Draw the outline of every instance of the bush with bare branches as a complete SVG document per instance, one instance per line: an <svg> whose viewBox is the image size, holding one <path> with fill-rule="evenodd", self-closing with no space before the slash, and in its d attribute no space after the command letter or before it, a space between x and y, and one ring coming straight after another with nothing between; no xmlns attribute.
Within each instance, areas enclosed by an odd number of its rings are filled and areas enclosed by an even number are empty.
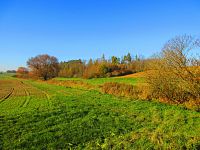
<svg viewBox="0 0 200 150"><path fill-rule="evenodd" d="M172 103L183 103L187 104L189 101L193 101L193 103L197 109L199 109L200 93L200 64L200 58L192 53L200 47L200 40L192 36L186 35L182 36L178 36L172 39L165 44L160 55L156 58L154 60L151 64L151 69L155 69L155 73L147 76L147 81L150 85L152 93L152 96L161 100L168 101Z"/></svg>

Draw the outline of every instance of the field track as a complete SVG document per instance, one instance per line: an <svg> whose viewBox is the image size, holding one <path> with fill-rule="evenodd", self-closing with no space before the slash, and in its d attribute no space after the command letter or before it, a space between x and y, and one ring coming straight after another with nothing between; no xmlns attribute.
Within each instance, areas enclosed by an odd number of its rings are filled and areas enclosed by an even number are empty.
<svg viewBox="0 0 200 150"><path fill-rule="evenodd" d="M1 91L1 93L2 95L1 95L1 100L0 103L7 99L13 94L14 88L13 88L3 91L3 92ZM3 93L3 94L2 93Z"/></svg>
<svg viewBox="0 0 200 150"><path fill-rule="evenodd" d="M41 99L49 101L49 96L46 92L41 90L26 82L18 80L0 80L0 104L12 99L12 100L17 99L18 99L19 102L16 104L20 105L17 107L26 107L30 102L30 101L34 96Z"/></svg>
<svg viewBox="0 0 200 150"><path fill-rule="evenodd" d="M97 90L82 88L73 85L66 80L60 81L55 81L52 83L41 81L36 81L13 78L0 79L0 150L7 149L113 149L141 149L199 149L200 134L200 120L199 112L183 109L177 106L172 106L157 102L134 99L127 99L122 97L118 97L108 94L103 94ZM89 80L88 84L98 86L107 82L114 81L116 78ZM122 83L130 83L131 79L116 79Z"/></svg>

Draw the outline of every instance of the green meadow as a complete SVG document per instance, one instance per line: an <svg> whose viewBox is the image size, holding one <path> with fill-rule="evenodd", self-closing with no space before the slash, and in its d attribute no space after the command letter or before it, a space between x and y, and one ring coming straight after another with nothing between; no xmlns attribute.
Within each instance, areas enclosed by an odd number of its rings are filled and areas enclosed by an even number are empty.
<svg viewBox="0 0 200 150"><path fill-rule="evenodd" d="M64 78L59 77L55 78L55 80L62 81L81 81L85 83L87 83L93 85L101 85L108 82L115 82L122 83L126 83L134 85L137 83L141 82L145 79L141 78L122 78L116 77L100 78L85 79L79 78Z"/></svg>
<svg viewBox="0 0 200 150"><path fill-rule="evenodd" d="M174 106L152 101L137 100L120 97L116 97L112 95L104 94L96 90L82 89L53 85L42 82L27 80L17 79L0 75L0 92L1 96L0 105L0 149L120 149L200 149L200 113L191 110L187 110L178 106ZM107 82L116 82L132 84L138 83L142 79L118 78L87 79L71 79L57 78L56 80L80 80L92 85L100 85Z"/></svg>

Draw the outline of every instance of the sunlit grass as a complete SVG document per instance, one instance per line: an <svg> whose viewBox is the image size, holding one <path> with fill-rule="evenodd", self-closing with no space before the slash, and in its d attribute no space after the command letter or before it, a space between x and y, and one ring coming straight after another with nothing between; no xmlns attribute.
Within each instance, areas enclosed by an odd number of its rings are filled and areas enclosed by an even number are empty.
<svg viewBox="0 0 200 150"><path fill-rule="evenodd" d="M91 84L92 85L101 85L107 82L113 82L126 83L135 85L137 83L142 82L145 80L142 78L114 78L116 77L108 78L96 78L90 79L74 78L62 78L58 77L60 78L56 78L53 80L68 81L80 81Z"/></svg>
<svg viewBox="0 0 200 150"><path fill-rule="evenodd" d="M36 96L31 97L30 102L26 107L20 107L23 97L11 98L4 103L0 103L0 117L1 122L0 129L1 133L0 140L0 149L20 149L24 148L29 149L66 149L70 148L75 149L156 149L186 149L198 149L200 138L200 114L197 112L186 110L176 106L172 106L154 102L135 100L130 100L123 98L119 98L109 95L100 93L94 90L85 90L70 88L29 81L26 81L26 83L35 87L48 93L50 99L41 99ZM103 79L96 84L104 82Z"/></svg>

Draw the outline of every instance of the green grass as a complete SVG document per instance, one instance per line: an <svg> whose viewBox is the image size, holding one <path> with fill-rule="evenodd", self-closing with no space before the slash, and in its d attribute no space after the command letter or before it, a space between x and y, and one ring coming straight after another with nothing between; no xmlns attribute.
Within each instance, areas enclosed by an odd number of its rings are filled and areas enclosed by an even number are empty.
<svg viewBox="0 0 200 150"><path fill-rule="evenodd" d="M0 79L13 79L11 77L17 74L13 73L3 73L1 74L0 75Z"/></svg>
<svg viewBox="0 0 200 150"><path fill-rule="evenodd" d="M113 77L109 78L96 78L90 79L74 78L56 78L53 80L67 81L71 80L76 81L80 81L93 85L101 85L107 82L115 82L122 83L126 83L134 85L137 83L141 82L144 80L141 78L120 78Z"/></svg>
<svg viewBox="0 0 200 150"><path fill-rule="evenodd" d="M199 149L200 145L200 113L180 108L181 107L167 105L155 102L136 100L135 101L122 98L118 98L111 95L102 94L94 90L84 90L72 88L69 88L30 81L24 81L26 83L47 93L49 98L39 98L36 96L30 96L30 101L25 107L21 107L21 101L24 101L24 97L14 97L6 100L0 104L0 149L74 149ZM105 80L103 79L97 80L95 84L102 84Z"/></svg>

